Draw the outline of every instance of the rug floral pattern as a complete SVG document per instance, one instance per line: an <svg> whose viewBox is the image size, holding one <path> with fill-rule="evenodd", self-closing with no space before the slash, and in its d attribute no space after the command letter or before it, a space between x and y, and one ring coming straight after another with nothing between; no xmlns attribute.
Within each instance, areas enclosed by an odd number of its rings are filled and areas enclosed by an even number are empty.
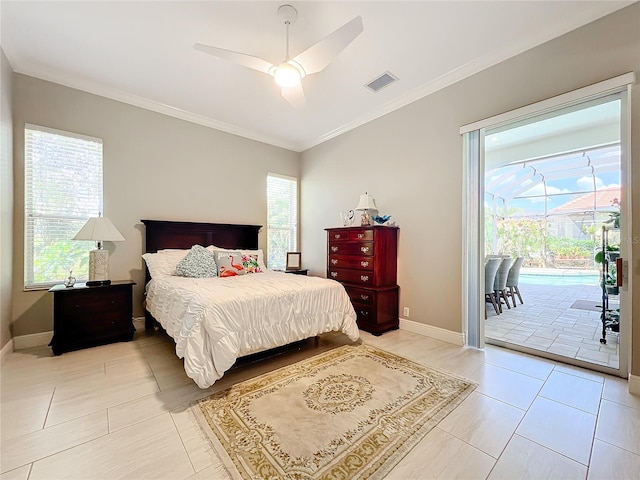
<svg viewBox="0 0 640 480"><path fill-rule="evenodd" d="M470 380L434 369L367 345L341 347L233 386L198 402L192 409L204 432L233 479L274 479L297 480L326 479L382 479L403 456L477 386Z"/></svg>

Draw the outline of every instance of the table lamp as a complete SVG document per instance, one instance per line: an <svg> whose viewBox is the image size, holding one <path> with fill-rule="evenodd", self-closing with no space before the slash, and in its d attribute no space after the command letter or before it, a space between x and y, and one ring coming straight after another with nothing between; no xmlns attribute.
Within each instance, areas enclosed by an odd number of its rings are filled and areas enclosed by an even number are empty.
<svg viewBox="0 0 640 480"><path fill-rule="evenodd" d="M366 191L365 194L361 194L358 206L354 209L362 211L361 220L361 226L366 226L371 225L371 213L377 214L378 210L374 198L369 195Z"/></svg>
<svg viewBox="0 0 640 480"><path fill-rule="evenodd" d="M112 282L109 279L109 267L108 260L109 254L107 250L103 249L102 242L107 241L124 241L125 239L108 218L100 216L98 217L91 217L77 234L72 238L75 240L89 240L97 242L97 248L90 251L89 268L89 279L86 283L87 286L108 285Z"/></svg>

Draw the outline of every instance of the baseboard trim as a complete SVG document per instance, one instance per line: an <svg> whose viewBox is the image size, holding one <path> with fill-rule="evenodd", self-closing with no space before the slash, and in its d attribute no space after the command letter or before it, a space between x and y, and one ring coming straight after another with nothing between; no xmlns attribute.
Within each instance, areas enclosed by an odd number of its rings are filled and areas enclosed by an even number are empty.
<svg viewBox="0 0 640 480"><path fill-rule="evenodd" d="M14 342L12 337L2 348L0 351L0 365L4 364L5 361L9 354L13 352L14 348Z"/></svg>
<svg viewBox="0 0 640 480"><path fill-rule="evenodd" d="M456 345L461 346L465 346L465 335L461 332L455 332L450 330L444 329L413 321L406 319L400 318L400 329L405 330L432 338Z"/></svg>
<svg viewBox="0 0 640 480"><path fill-rule="evenodd" d="M23 349L41 346L45 346L49 344L52 338L54 332L51 331L47 332L43 332L32 334L17 336L13 338L14 344L14 350L21 350Z"/></svg>
<svg viewBox="0 0 640 480"><path fill-rule="evenodd" d="M629 376L629 393L636 395L640 395L640 376L636 376L631 374Z"/></svg>

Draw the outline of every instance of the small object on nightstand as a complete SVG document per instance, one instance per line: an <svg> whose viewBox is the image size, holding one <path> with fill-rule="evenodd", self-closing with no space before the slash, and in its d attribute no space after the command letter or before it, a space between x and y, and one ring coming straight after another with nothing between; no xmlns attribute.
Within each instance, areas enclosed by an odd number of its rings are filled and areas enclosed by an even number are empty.
<svg viewBox="0 0 640 480"><path fill-rule="evenodd" d="M308 269L299 269L295 270L285 270L285 273L288 273L300 275L307 275L308 273Z"/></svg>
<svg viewBox="0 0 640 480"><path fill-rule="evenodd" d="M65 278L64 285L68 288L73 287L76 282L76 278L72 275L72 271L69 272L69 276L66 280Z"/></svg>

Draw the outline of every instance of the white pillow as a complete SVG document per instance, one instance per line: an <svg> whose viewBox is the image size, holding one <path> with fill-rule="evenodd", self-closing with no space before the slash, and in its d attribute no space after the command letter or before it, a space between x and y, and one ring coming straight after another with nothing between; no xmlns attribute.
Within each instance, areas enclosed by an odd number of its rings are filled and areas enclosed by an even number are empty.
<svg viewBox="0 0 640 480"><path fill-rule="evenodd" d="M150 274L152 278L160 278L175 275L175 270L177 265L187 254L190 250L162 250L155 253L146 253L141 256L144 259Z"/></svg>

